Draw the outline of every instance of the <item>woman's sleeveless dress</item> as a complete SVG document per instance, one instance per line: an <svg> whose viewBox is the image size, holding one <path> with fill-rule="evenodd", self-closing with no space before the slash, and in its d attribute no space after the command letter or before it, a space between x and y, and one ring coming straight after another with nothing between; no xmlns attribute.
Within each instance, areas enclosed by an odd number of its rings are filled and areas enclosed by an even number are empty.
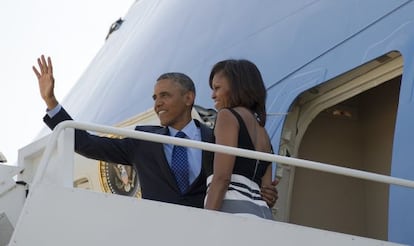
<svg viewBox="0 0 414 246"><path fill-rule="evenodd" d="M270 162L265 162L236 156L236 157L230 184L224 198L220 211L237 214L241 214L250 216L254 215L260 217L268 219L273 219L273 217L270 209L264 200L262 200L260 193L261 180ZM237 118L240 126L238 141L238 147L251 150L255 149L244 122L240 115L235 110L228 108ZM207 191L208 191L213 175L213 165L207 169Z"/></svg>

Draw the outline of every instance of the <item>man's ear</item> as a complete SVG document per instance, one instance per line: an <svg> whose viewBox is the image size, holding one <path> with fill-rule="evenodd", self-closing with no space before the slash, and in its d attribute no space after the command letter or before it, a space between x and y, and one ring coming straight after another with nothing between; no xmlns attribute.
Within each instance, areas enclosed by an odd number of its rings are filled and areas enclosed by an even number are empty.
<svg viewBox="0 0 414 246"><path fill-rule="evenodd" d="M195 98L195 93L191 91L187 91L185 97L186 101L186 105L188 106L192 106L194 104Z"/></svg>

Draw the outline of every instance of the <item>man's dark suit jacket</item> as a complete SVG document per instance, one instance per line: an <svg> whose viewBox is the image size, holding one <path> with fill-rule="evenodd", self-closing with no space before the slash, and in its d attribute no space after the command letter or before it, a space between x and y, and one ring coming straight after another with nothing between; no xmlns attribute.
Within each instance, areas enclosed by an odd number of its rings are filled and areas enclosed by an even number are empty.
<svg viewBox="0 0 414 246"><path fill-rule="evenodd" d="M206 168L213 163L213 152L202 151L202 166L200 174L193 183L185 194L181 194L173 174L166 159L163 144L135 139L128 138L120 139L110 138L93 135L81 130L75 130L75 151L84 156L90 158L109 162L129 165L133 165L137 170L142 190L142 198L201 208L203 208L203 204L206 191ZM52 129L59 123L66 120L72 120L69 114L63 108L51 119L47 114L44 118L44 122ZM200 128L202 141L214 143L214 139L212 130L195 119L196 125ZM157 126L137 126L135 130L165 135L169 135L168 128Z"/></svg>

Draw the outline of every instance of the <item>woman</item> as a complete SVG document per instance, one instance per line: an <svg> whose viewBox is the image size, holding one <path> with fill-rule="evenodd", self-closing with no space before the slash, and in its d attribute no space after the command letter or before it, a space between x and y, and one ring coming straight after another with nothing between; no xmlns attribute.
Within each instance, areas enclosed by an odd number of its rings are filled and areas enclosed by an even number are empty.
<svg viewBox="0 0 414 246"><path fill-rule="evenodd" d="M215 64L210 74L209 83L212 90L212 98L218 111L214 131L217 144L271 153L272 149L269 137L264 127L266 122L266 111L265 107L266 91L260 72L252 62L245 60L225 60ZM207 178L208 191L205 201L205 209L218 210L231 213L255 215L267 219L272 219L272 214L266 202L260 197L260 186L265 185L271 185L271 163L219 153L215 153L213 167L208 169Z"/></svg>

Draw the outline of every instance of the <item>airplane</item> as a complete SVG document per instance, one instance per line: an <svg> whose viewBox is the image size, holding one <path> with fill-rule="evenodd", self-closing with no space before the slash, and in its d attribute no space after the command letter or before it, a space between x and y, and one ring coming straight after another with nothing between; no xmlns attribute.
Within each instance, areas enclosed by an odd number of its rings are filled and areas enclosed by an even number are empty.
<svg viewBox="0 0 414 246"><path fill-rule="evenodd" d="M6 163L7 161L6 157L4 156L2 152L0 152L0 163Z"/></svg>
<svg viewBox="0 0 414 246"><path fill-rule="evenodd" d="M134 2L127 14L112 25L103 46L75 85L61 103L77 121L130 129L139 124L160 124L152 109L153 101L151 97L155 80L162 73L176 71L189 75L195 81L197 94L194 116L214 128L215 113L207 80L212 66L218 61L231 58L249 60L255 63L261 72L267 88L268 130L276 155L330 164L336 167L350 168L410 181L414 180L413 130L414 120L412 95L414 82L414 2L410 0L358 0L338 1L320 0L238 1L234 0L220 1L156 1L142 0ZM280 179L278 186L279 198L273 210L275 220L289 226L293 225L347 235L354 243L362 238L374 239L373 245L384 243L414 245L414 188L366 180L361 178L281 163L274 163L274 177ZM140 198L139 180L135 170L119 164L93 160L75 155L73 187ZM38 141L19 150L19 164L23 163L32 149L38 150L39 143L46 145L50 130L45 128L39 131ZM13 234L18 233L18 214L8 224L8 228L15 227L15 231L8 234L12 245L19 245ZM29 172L27 165L12 174Z"/></svg>

